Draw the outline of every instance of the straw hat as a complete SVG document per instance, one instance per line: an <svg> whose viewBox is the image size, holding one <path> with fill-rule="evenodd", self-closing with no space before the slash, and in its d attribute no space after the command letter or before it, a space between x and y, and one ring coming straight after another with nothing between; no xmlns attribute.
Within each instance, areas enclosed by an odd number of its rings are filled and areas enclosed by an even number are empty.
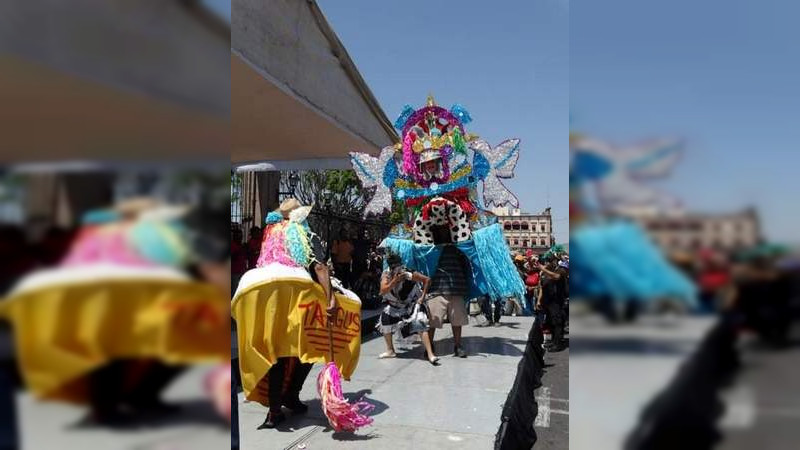
<svg viewBox="0 0 800 450"><path fill-rule="evenodd" d="M134 197L132 198L126 199L119 202L113 207L113 211L114 211L122 216L129 217L136 217L146 211L152 210L161 205L160 202L152 197Z"/></svg>
<svg viewBox="0 0 800 450"><path fill-rule="evenodd" d="M290 221L299 223L304 221L310 213L314 205L308 206L304 206L296 198L290 198L281 203L277 210L281 214L284 219L289 219Z"/></svg>
<svg viewBox="0 0 800 450"><path fill-rule="evenodd" d="M288 219L290 212L302 206L298 200L294 198L290 198L283 201L278 208L277 212L280 212L284 219Z"/></svg>

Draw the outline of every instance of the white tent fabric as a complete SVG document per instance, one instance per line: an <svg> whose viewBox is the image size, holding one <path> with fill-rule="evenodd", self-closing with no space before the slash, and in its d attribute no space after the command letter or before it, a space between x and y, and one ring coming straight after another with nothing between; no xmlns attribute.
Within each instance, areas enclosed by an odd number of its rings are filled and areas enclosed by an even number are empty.
<svg viewBox="0 0 800 450"><path fill-rule="evenodd" d="M71 158L98 161L175 157L227 157L230 143L230 74L228 63L231 29L195 1L173 1L147 0L128 5L123 2L99 2L95 0L42 0L33 2L6 2L0 6L0 64L3 81L0 85L0 120L3 124L4 151L0 153L0 163L55 161Z"/></svg>
<svg viewBox="0 0 800 450"><path fill-rule="evenodd" d="M383 147L397 141L396 133L342 45L314 1L279 1L239 0L232 12L231 72L232 82L231 102L233 127L231 157L233 164L268 162L277 170L284 168L346 168L347 153L354 150L376 153Z"/></svg>

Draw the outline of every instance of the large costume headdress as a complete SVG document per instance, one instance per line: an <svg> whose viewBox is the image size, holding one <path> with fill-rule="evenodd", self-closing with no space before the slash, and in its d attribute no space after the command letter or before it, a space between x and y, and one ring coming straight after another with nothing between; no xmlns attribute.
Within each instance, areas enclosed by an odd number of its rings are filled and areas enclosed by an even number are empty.
<svg viewBox="0 0 800 450"><path fill-rule="evenodd" d="M458 242L470 239L470 231L485 225L486 215L481 212L483 205L518 205L518 200L502 183L501 178L511 178L519 156L519 139L508 139L494 147L477 136L466 132L464 126L472 121L470 114L463 106L455 104L449 110L439 107L430 95L425 106L417 109L407 104L394 125L401 133L401 143L384 148L379 156L375 157L362 153L350 153L354 170L365 188L375 188L375 194L365 209L365 216L391 210L393 200L403 202L410 212L405 225L406 234L414 230L414 242L422 244L432 244L433 240L427 228L431 225L450 225L453 241ZM483 183L482 198L478 195L478 186Z"/></svg>

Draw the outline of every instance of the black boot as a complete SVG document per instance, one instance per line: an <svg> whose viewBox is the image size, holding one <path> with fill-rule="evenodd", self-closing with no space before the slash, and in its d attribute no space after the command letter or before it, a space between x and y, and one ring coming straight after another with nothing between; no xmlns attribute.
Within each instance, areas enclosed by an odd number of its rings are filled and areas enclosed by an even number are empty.
<svg viewBox="0 0 800 450"><path fill-rule="evenodd" d="M284 406L290 410L294 414L300 414L308 412L308 406L300 401L298 397L294 397L284 401Z"/></svg>
<svg viewBox="0 0 800 450"><path fill-rule="evenodd" d="M290 363L292 368L292 372L287 392L283 395L283 405L297 415L307 412L308 406L302 403L299 398L299 394L307 377L311 370L313 364L307 363L301 363L299 359L296 359Z"/></svg>
<svg viewBox="0 0 800 450"><path fill-rule="evenodd" d="M280 412L269 411L265 420L257 429L272 429L285 420L286 418L284 414Z"/></svg>

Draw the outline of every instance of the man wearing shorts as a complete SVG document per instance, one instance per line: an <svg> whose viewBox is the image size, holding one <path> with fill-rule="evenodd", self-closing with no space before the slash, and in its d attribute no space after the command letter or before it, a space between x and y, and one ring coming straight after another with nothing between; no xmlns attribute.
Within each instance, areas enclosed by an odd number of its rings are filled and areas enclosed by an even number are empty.
<svg viewBox="0 0 800 450"><path fill-rule="evenodd" d="M454 356L466 358L468 354L461 348L461 335L462 327L468 323L468 316L466 311L464 298L467 293L468 287L467 277L472 275L467 258L452 244L445 244L440 257L436 271L432 277L428 293L427 307L430 313L430 339L433 344L435 329L442 328L445 318L449 320L452 327L454 339Z"/></svg>

